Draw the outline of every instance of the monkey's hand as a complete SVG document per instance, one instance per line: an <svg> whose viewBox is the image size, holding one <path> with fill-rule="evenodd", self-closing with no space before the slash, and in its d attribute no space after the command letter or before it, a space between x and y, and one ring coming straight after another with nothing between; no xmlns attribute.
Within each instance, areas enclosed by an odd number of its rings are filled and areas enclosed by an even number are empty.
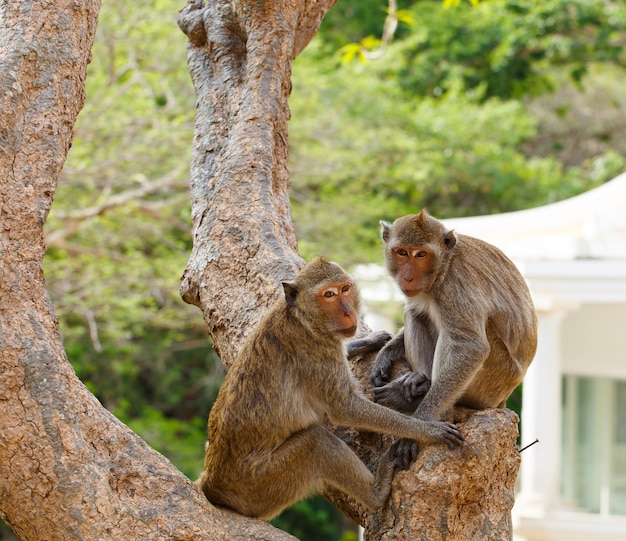
<svg viewBox="0 0 626 541"><path fill-rule="evenodd" d="M376 360L374 365L370 376L370 380L374 388L384 386L388 381L391 373L392 361L387 357L379 355Z"/></svg>
<svg viewBox="0 0 626 541"><path fill-rule="evenodd" d="M444 442L451 448L461 446L464 440L460 431L455 425L444 422L427 422L426 432L428 441L432 437L434 442ZM390 448L389 455L395 466L400 469L407 469L417 457L419 450L418 442L410 439L402 438L395 441Z"/></svg>
<svg viewBox="0 0 626 541"><path fill-rule="evenodd" d="M375 351L379 351L383 346L393 338L392 334L386 331L377 331L371 333L365 337L350 341L346 344L348 358L359 356Z"/></svg>
<svg viewBox="0 0 626 541"><path fill-rule="evenodd" d="M414 412L429 389L431 383L429 378L424 374L413 372L408 372L402 376L380 387L373 388L374 401L383 405L404 413L410 414Z"/></svg>
<svg viewBox="0 0 626 541"><path fill-rule="evenodd" d="M404 331L402 330L388 342L384 346L379 352L375 360L370 376L370 381L374 387L380 387L386 384L390 380L392 371L393 364L397 361L403 360L405 356L404 335Z"/></svg>
<svg viewBox="0 0 626 541"><path fill-rule="evenodd" d="M399 439L396 439L392 444L389 450L389 457L393 462L394 466L399 469L405 470L409 468L410 464L416 459L419 451L418 445L416 441L403 438Z"/></svg>

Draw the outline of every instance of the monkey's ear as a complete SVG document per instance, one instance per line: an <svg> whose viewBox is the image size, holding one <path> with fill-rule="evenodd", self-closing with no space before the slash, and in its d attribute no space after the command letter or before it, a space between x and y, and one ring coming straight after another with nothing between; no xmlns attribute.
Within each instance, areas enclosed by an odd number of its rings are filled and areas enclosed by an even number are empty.
<svg viewBox="0 0 626 541"><path fill-rule="evenodd" d="M443 237L443 242L447 249L450 249L454 247L457 241L457 237L455 232L453 231L455 230L449 230Z"/></svg>
<svg viewBox="0 0 626 541"><path fill-rule="evenodd" d="M426 221L429 216L429 214L426 208L423 208L418 215L417 220L418 225L421 227L425 227L426 225Z"/></svg>
<svg viewBox="0 0 626 541"><path fill-rule="evenodd" d="M286 302L290 306L294 306L296 299L298 293L296 284L292 282L282 282Z"/></svg>
<svg viewBox="0 0 626 541"><path fill-rule="evenodd" d="M381 232L381 237L384 242L388 242L391 226L392 225L387 222L382 220L379 221L381 227L380 234Z"/></svg>

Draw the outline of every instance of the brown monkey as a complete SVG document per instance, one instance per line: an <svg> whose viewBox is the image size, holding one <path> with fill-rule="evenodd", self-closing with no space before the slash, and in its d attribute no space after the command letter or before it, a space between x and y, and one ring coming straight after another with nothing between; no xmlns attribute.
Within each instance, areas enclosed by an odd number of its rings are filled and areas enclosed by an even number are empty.
<svg viewBox="0 0 626 541"><path fill-rule="evenodd" d="M461 445L462 437L455 425L439 422L425 422L399 413L370 401L361 395L349 368L343 340L356 332L359 297L353 280L340 266L317 257L299 273L293 282L283 282L284 296L276 302L246 342L228 373L209 416L204 470L197 482L211 502L249 516L270 519L291 504L326 486L338 488L372 509L380 508L388 497L394 465L387 455L382 457L375 477L345 443L324 427L325 413L334 422L373 431L416 439L422 443L444 442L452 446Z"/></svg>
<svg viewBox="0 0 626 541"><path fill-rule="evenodd" d="M447 415L455 404L477 409L505 406L507 398L521 381L535 353L537 341L537 320L530 294L523 278L512 262L497 248L483 241L447 230L442 223L423 210L417 215L410 215L399 218L391 225L381 221L381 235L385 245L385 257L388 270L405 295L404 328L380 350L371 372L375 401L402 411L413 410L416 418L428 421L441 419ZM394 461L397 466L406 467L416 457L417 443L405 440L396 445ZM393 363L405 358L413 371L388 383Z"/></svg>

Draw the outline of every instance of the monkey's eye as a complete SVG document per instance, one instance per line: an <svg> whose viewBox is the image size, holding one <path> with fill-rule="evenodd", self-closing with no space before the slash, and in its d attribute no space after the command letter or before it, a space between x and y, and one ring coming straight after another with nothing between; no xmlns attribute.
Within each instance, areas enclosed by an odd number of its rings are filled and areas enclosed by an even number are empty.
<svg viewBox="0 0 626 541"><path fill-rule="evenodd" d="M333 298L331 297L335 296L335 292L332 290L328 290L324 292L324 297L329 298Z"/></svg>
<svg viewBox="0 0 626 541"><path fill-rule="evenodd" d="M416 255L417 258L425 258L427 256L427 252L421 250L417 252Z"/></svg>
<svg viewBox="0 0 626 541"><path fill-rule="evenodd" d="M406 249L400 248L398 249L397 249L396 253L400 256L404 257L408 256L408 252Z"/></svg>
<svg viewBox="0 0 626 541"><path fill-rule="evenodd" d="M345 284L347 285L342 286L341 291L342 293L346 293L351 289L351 285L349 284Z"/></svg>

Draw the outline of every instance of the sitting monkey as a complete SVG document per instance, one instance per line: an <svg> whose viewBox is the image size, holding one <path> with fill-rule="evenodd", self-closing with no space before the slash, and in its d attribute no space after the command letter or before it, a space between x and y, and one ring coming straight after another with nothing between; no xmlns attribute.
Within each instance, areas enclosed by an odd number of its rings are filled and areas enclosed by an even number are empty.
<svg viewBox="0 0 626 541"><path fill-rule="evenodd" d="M246 342L226 376L208 420L208 441L205 453L204 471L196 482L211 502L249 516L270 519L295 502L327 486L340 489L373 510L382 507L389 495L394 465L387 455L382 457L375 477L344 442L324 427L325 414L335 423L413 439L423 444L444 442L451 446L460 446L464 440L455 425L436 421L418 420L369 401L360 392L347 362L344 341L356 332L360 300L354 281L339 265L317 257L299 273L293 282L283 282L284 296L275 303Z"/></svg>
<svg viewBox="0 0 626 541"><path fill-rule="evenodd" d="M392 224L381 222L387 268L405 295L404 328L380 350L371 373L374 397L377 402L404 412L413 412L413 417L426 421L438 420L446 416L455 404L476 409L505 407L507 398L521 382L534 356L537 344L537 319L529 290L519 270L499 249L481 240L448 230L441 222L423 210L418 214L401 217ZM417 455L418 442L405 439L394 445L394 459L396 466L406 468ZM396 379L391 379L393 365L406 359L413 371ZM368 338L355 342L351 349L362 352L368 349ZM372 345L379 347L381 338L380 333L372 335Z"/></svg>

